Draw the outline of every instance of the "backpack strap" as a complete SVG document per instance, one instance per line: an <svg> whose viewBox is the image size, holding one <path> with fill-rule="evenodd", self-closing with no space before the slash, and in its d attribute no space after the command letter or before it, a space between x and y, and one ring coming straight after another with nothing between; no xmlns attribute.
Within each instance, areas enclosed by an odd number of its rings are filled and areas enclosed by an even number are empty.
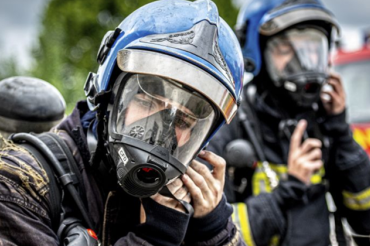
<svg viewBox="0 0 370 246"><path fill-rule="evenodd" d="M244 96L246 97L245 100L241 101L241 105L238 113L241 124L247 134L247 135L250 140L258 158L261 162L262 168L266 174L272 188L274 189L278 184L278 179L276 174L271 168L266 158L265 154L263 150L262 132L261 131L259 122L255 112L250 105L254 103L255 95L249 93L245 93ZM251 86L247 86L246 90L248 90L254 85L249 85Z"/></svg>
<svg viewBox="0 0 370 246"><path fill-rule="evenodd" d="M257 157L261 162L266 161L265 155L263 151L262 136L260 127L257 116L253 109L251 105L254 101L255 96L250 93L245 92L244 94L245 98L241 102L238 112L239 119L242 126L244 130L252 144L256 152ZM252 85L246 87L245 91L249 91Z"/></svg>
<svg viewBox="0 0 370 246"><path fill-rule="evenodd" d="M83 181L81 173L75 160L69 148L63 139L56 134L51 132L46 132L39 135L38 136L39 139L44 142L53 153L58 160L65 171L70 174L74 185L77 189L80 194L86 194L86 190ZM86 196L80 196L86 206L87 203Z"/></svg>

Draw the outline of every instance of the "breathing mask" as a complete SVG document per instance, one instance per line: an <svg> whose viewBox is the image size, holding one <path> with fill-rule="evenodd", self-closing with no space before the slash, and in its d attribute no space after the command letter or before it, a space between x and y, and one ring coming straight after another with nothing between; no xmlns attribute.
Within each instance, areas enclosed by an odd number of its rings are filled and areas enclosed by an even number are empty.
<svg viewBox="0 0 370 246"><path fill-rule="evenodd" d="M243 62L240 46L231 28L219 17L217 6L210 0L193 1L173 0L169 1L155 1L139 8L123 20L114 31L108 31L102 40L97 59L99 66L96 73L89 73L84 88L90 110L96 112L97 122L89 129L88 140L89 148L92 154L92 164L101 165L100 159L111 170L116 170L119 183L127 193L137 197L147 197L159 192L164 195L166 185L185 172L190 162L224 123L229 124L236 114L241 95L243 72Z"/></svg>
<svg viewBox="0 0 370 246"><path fill-rule="evenodd" d="M282 89L287 94L289 98L302 107L310 107L314 102L319 101L320 91L328 76L328 39L325 31L314 27L298 27L289 29L268 39L266 44L266 48L264 54L267 70L275 86Z"/></svg>
<svg viewBox="0 0 370 246"><path fill-rule="evenodd" d="M109 150L116 166L119 185L129 194L138 197L147 197L159 192L164 186L186 172L187 166L201 148L215 122L215 112L210 103L199 94L190 90L173 80L151 75L131 74L122 73L118 78L113 89L113 101L109 109L110 113L109 122Z"/></svg>

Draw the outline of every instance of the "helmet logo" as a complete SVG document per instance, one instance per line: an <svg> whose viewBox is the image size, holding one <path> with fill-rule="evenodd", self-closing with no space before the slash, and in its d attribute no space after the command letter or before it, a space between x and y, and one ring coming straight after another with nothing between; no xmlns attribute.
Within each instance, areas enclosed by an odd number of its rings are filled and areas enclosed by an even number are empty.
<svg viewBox="0 0 370 246"><path fill-rule="evenodd" d="M229 70L226 62L223 57L219 47L217 39L216 39L213 51L213 54L208 54L212 56L213 56L215 60L226 73L228 77L229 80L232 81L232 76L230 70ZM236 84L232 83L233 88L235 89L235 85Z"/></svg>
<svg viewBox="0 0 370 246"><path fill-rule="evenodd" d="M152 39L151 42L162 42L167 41L171 43L183 45L187 45L185 44L191 45L195 47L198 47L193 44L192 43L195 36L194 30L193 32L192 30L184 33L171 34L166 38L162 38Z"/></svg>
<svg viewBox="0 0 370 246"><path fill-rule="evenodd" d="M217 25L213 24L206 20L200 22L195 25L190 29L182 32L173 33L169 34L160 34L150 35L139 40L142 42L151 44L156 43L159 45L165 46L182 50L189 52L207 61L216 67L223 75L231 88L235 88L234 81L228 66L220 50L218 43L218 32ZM214 45L209 45L211 43Z"/></svg>

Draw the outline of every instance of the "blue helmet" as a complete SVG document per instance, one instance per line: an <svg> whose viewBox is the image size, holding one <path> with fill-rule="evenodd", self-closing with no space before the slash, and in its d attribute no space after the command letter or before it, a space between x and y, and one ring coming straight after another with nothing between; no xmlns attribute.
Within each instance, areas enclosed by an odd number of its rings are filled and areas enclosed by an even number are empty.
<svg viewBox="0 0 370 246"><path fill-rule="evenodd" d="M240 11L237 20L236 31L242 50L246 71L250 72L256 75L260 72L262 60L262 53L260 45L261 36L270 37L295 25L303 23L310 23L325 28L328 34L330 44L331 33L333 28L339 31L338 24L329 10L324 7L320 0L253 0L246 3Z"/></svg>
<svg viewBox="0 0 370 246"><path fill-rule="evenodd" d="M150 3L140 8L127 17L115 30L107 33L103 39L97 58L99 66L97 73L90 73L85 84L85 91L90 109L102 112L100 116L107 118L97 122L106 122L104 145L112 157L117 170L118 182L125 191L134 196L145 197L154 194L166 184L186 171L187 166L224 122L229 123L235 115L240 98L244 68L242 55L239 43L233 31L219 15L216 5L211 0L201 0L193 2L182 0L163 0Z"/></svg>
<svg viewBox="0 0 370 246"><path fill-rule="evenodd" d="M149 54L160 53L188 62L201 69L211 76L215 78L214 85L207 85L201 82L197 85L200 93L217 103L226 122L230 122L236 111L242 87L243 67L243 61L238 42L232 30L219 15L216 5L210 0L201 0L193 2L182 0L164 0L150 3L140 8L127 17L115 30L107 33L103 39L97 58L100 65L97 73L89 75L85 89L91 110L96 106L91 99L98 93L106 91L114 80L111 76L116 66L129 72L134 72L122 67L123 60L134 57L138 50L145 51ZM208 93L204 86L209 88L215 86L224 88L224 93L231 101L222 100L223 104L219 104L221 99L218 94ZM203 35L196 35L202 33Z"/></svg>

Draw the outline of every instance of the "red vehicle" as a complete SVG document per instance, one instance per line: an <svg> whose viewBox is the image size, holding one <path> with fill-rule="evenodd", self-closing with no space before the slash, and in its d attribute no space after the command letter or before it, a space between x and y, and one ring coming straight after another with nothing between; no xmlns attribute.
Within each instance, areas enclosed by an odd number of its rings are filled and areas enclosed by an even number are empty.
<svg viewBox="0 0 370 246"><path fill-rule="evenodd" d="M370 35L365 38L365 44L362 49L355 51L347 52L339 50L335 55L333 59L333 64L335 69L342 77L342 79L346 93L348 113L348 119L351 124L353 131L353 135L355 139L367 152L370 157Z"/></svg>

